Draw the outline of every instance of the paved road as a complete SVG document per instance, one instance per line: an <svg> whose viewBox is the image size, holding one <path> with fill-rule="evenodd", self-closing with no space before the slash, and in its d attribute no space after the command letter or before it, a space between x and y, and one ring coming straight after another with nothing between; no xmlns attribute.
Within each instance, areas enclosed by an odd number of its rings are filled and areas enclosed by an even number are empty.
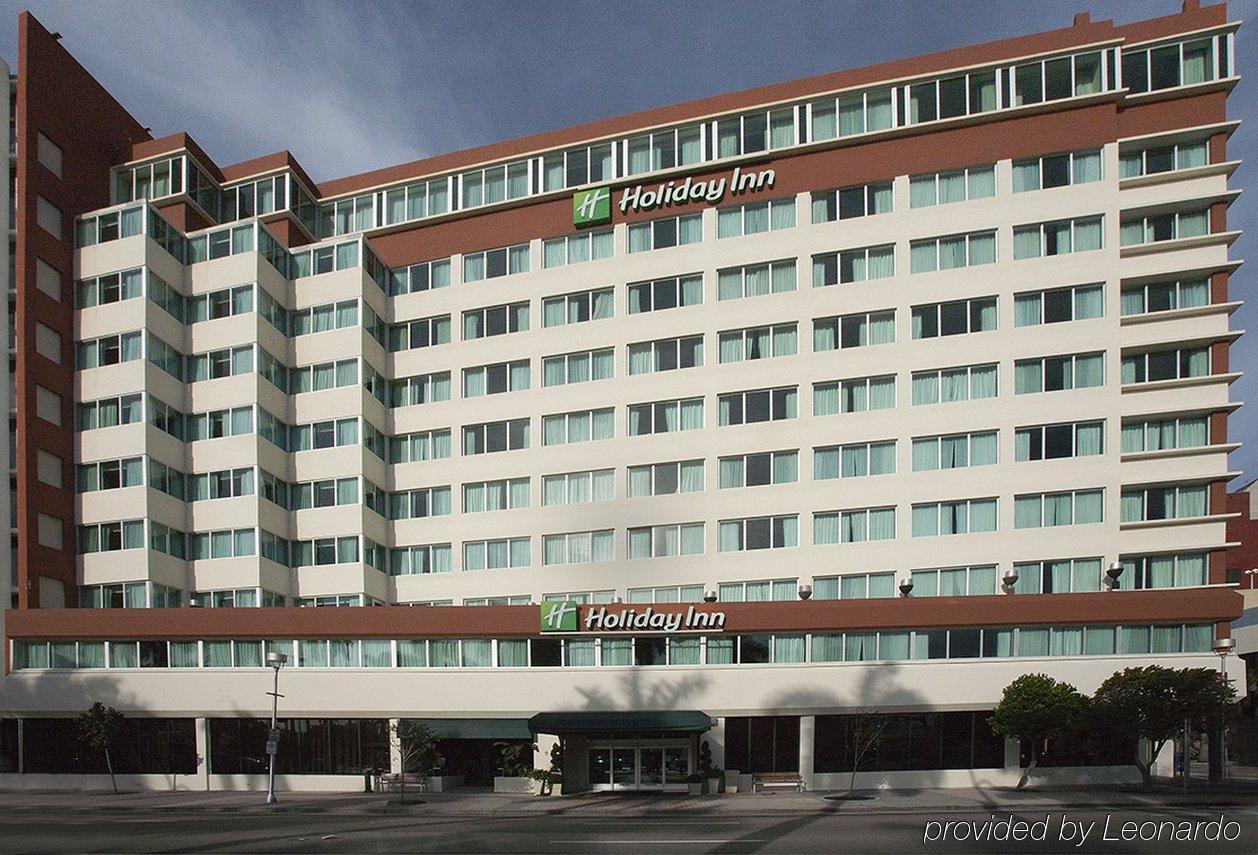
<svg viewBox="0 0 1258 855"><path fill-rule="evenodd" d="M796 813L760 816L608 817L548 815L530 816L424 816L422 808L375 815L190 811L84 810L58 816L18 808L0 813L0 852L315 852L543 852L553 855L594 852L630 855L658 853L951 852L1036 853L1059 852L1167 852L1258 853L1258 805L1223 809L1226 818L1239 823L1239 838L1233 842L1102 841L1105 811L1052 810L1043 842L928 842L923 839L928 821L988 822L991 814L963 812ZM1200 821L1218 819L1219 810L1171 808L1164 812L1114 811L1109 834L1116 837L1123 822ZM1083 847L1059 839L1063 815L1073 822L1097 822ZM1043 821L1044 810L1013 813L1014 820Z"/></svg>

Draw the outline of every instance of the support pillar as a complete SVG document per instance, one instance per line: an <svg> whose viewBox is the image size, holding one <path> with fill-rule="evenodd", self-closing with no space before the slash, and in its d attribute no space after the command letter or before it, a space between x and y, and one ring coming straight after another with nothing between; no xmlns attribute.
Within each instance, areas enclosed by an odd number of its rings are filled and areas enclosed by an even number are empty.
<svg viewBox="0 0 1258 855"><path fill-rule="evenodd" d="M400 719L391 719L388 721L390 756L390 774L398 774L402 773L402 759L401 748L394 735Z"/></svg>
<svg viewBox="0 0 1258 855"><path fill-rule="evenodd" d="M24 718L19 718L17 724L17 770L19 774L24 774Z"/></svg>
<svg viewBox="0 0 1258 855"><path fill-rule="evenodd" d="M197 759L195 788L207 791L210 790L209 770L210 766L210 744L208 730L208 720L202 717L195 719L194 725L195 737L195 750Z"/></svg>
<svg viewBox="0 0 1258 855"><path fill-rule="evenodd" d="M810 791L814 789L814 766L816 717L812 715L800 716L799 723L800 728L799 739L799 773L804 785L804 789Z"/></svg>
<svg viewBox="0 0 1258 855"><path fill-rule="evenodd" d="M712 727L702 738L708 742L711 750L712 762L715 767L726 768L725 759L725 721L722 717L715 719L715 723Z"/></svg>
<svg viewBox="0 0 1258 855"><path fill-rule="evenodd" d="M1022 772L1020 760L1020 740L1013 737L1006 737L1004 740L1004 761L1003 765L1006 772L1014 776L1014 783L1021 777Z"/></svg>
<svg viewBox="0 0 1258 855"><path fill-rule="evenodd" d="M533 768L539 770L549 770L551 763L551 748L559 742L558 737L546 734L538 734L535 743L535 749L533 759Z"/></svg>

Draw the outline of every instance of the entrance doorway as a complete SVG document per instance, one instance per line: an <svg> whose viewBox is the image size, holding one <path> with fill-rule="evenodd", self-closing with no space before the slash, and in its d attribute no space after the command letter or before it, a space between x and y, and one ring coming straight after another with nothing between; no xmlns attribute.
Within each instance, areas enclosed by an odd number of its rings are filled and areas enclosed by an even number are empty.
<svg viewBox="0 0 1258 855"><path fill-rule="evenodd" d="M652 740L603 740L591 741L588 748L589 781L591 789L603 791L683 791L687 789L687 778L691 772L691 747L689 739L656 739Z"/></svg>

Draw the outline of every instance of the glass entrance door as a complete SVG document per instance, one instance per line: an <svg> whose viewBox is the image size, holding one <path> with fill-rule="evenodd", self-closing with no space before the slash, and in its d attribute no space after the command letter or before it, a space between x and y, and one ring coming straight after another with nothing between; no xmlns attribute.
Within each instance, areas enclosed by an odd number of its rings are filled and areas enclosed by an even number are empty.
<svg viewBox="0 0 1258 855"><path fill-rule="evenodd" d="M638 748L638 766L639 772L638 787L642 789L662 789L664 785L664 749L655 747Z"/></svg>
<svg viewBox="0 0 1258 855"><path fill-rule="evenodd" d="M691 750L688 740L656 739L657 740L592 741L588 749L588 765L591 788L595 790L631 791L636 790L684 790L690 770Z"/></svg>
<svg viewBox="0 0 1258 855"><path fill-rule="evenodd" d="M612 789L632 789L637 787L637 753L635 748L612 748Z"/></svg>

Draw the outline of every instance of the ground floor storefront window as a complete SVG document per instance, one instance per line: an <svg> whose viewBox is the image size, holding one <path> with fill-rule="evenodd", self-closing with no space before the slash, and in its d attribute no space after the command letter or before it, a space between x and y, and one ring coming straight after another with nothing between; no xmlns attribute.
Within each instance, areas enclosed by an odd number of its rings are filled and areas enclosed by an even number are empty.
<svg viewBox="0 0 1258 855"><path fill-rule="evenodd" d="M725 722L725 768L746 773L786 773L799 771L800 749L800 718L796 716L758 716L754 717L726 717Z"/></svg>
<svg viewBox="0 0 1258 855"><path fill-rule="evenodd" d="M998 768L1004 767L1004 740L992 732L988 723L989 711L975 712L911 713L870 716L835 715L816 716L815 733L814 769L819 773L852 772L858 744L867 745L870 732L878 732L871 745L859 759L859 771L889 771Z"/></svg>
<svg viewBox="0 0 1258 855"><path fill-rule="evenodd" d="M190 718L124 718L119 743L109 753L116 774L195 774L197 770L195 720ZM89 748L81 741L78 718L26 718L21 722L23 768L26 773L104 774L109 772L104 754Z"/></svg>
<svg viewBox="0 0 1258 855"><path fill-rule="evenodd" d="M280 719L277 725L280 735L276 764L276 774L358 774L377 769L388 770L390 766L388 719ZM266 774L269 760L265 750L270 722L263 719L208 719L210 774Z"/></svg>

